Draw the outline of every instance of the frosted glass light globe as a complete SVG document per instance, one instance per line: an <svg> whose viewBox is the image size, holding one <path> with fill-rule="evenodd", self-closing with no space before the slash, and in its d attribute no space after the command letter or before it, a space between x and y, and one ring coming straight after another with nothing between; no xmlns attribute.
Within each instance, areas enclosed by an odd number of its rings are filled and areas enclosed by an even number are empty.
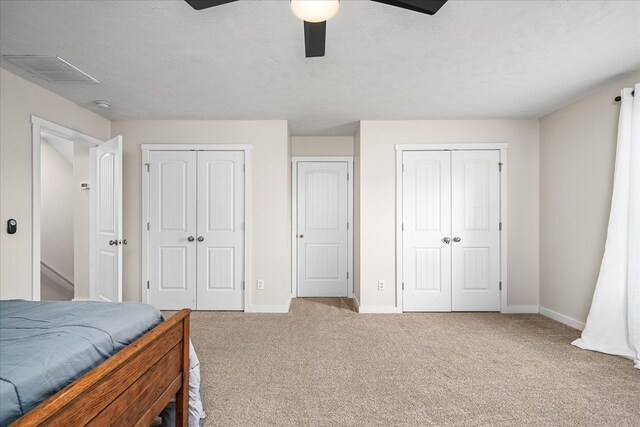
<svg viewBox="0 0 640 427"><path fill-rule="evenodd" d="M325 21L333 17L337 12L339 8L339 0L291 0L291 8L294 14L299 18L305 21L315 23Z"/></svg>

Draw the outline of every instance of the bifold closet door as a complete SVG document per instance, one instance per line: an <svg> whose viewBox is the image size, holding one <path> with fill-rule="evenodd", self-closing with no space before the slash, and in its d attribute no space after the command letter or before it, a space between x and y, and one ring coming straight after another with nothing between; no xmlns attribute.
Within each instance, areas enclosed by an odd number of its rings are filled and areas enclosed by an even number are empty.
<svg viewBox="0 0 640 427"><path fill-rule="evenodd" d="M404 286L403 299L403 311L451 311L451 244L450 240L451 226L451 214L450 191L451 187L450 152L440 151L418 151L403 153L403 282Z"/></svg>
<svg viewBox="0 0 640 427"><path fill-rule="evenodd" d="M196 179L197 158L195 151L152 151L150 153L149 184L149 302L160 309L175 310L183 308L196 308Z"/></svg>
<svg viewBox="0 0 640 427"><path fill-rule="evenodd" d="M244 306L243 282L244 278L244 181L244 151L199 151L198 156L197 240L197 310L242 310Z"/></svg>
<svg viewBox="0 0 640 427"><path fill-rule="evenodd" d="M484 151L452 151L452 195L451 199L452 213L452 311L500 311L500 203L499 152L494 150Z"/></svg>

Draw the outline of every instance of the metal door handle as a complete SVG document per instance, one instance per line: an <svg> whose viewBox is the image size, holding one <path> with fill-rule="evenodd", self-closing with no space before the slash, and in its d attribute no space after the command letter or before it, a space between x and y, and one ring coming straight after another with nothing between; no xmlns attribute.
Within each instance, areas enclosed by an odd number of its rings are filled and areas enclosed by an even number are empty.
<svg viewBox="0 0 640 427"><path fill-rule="evenodd" d="M190 242L193 242L195 240L194 236L190 236L186 239Z"/></svg>
<svg viewBox="0 0 640 427"><path fill-rule="evenodd" d="M461 238L459 237L454 237L453 240L455 242L460 242L461 240Z"/></svg>
<svg viewBox="0 0 640 427"><path fill-rule="evenodd" d="M299 234L299 238L301 239L304 238L304 234Z"/></svg>
<svg viewBox="0 0 640 427"><path fill-rule="evenodd" d="M124 245L127 245L128 242L127 239L123 239L121 243Z"/></svg>
<svg viewBox="0 0 640 427"><path fill-rule="evenodd" d="M198 242L202 242L204 241L204 237L202 236L200 236L197 238Z"/></svg>
<svg viewBox="0 0 640 427"><path fill-rule="evenodd" d="M448 237L444 237L442 240L443 243L448 244L450 243L451 239Z"/></svg>
<svg viewBox="0 0 640 427"><path fill-rule="evenodd" d="M109 243L110 246L116 246L118 245L118 241L116 240L110 240Z"/></svg>

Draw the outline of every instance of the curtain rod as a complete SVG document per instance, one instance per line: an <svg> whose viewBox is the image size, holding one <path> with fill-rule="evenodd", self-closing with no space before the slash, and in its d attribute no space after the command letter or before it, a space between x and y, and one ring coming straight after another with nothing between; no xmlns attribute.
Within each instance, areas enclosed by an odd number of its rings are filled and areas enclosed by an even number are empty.
<svg viewBox="0 0 640 427"><path fill-rule="evenodd" d="M614 101L617 102L621 101L621 96L618 96L614 98ZM634 89L631 93L632 97L633 95L634 97L635 91Z"/></svg>

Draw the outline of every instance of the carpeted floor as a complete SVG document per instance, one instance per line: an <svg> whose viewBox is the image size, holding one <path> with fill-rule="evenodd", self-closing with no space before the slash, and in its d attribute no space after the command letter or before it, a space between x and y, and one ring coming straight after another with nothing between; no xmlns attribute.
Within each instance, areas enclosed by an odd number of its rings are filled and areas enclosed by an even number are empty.
<svg viewBox="0 0 640 427"><path fill-rule="evenodd" d="M580 332L538 315L507 315L483 313L449 313L386 315L356 314L348 299L295 299L288 314L261 314L192 312L192 340L201 361L202 386L207 414L206 425L225 426L277 425L282 426L371 426L418 425L459 426L463 425L538 426L640 426L640 371L627 359L580 350L569 344Z"/></svg>

